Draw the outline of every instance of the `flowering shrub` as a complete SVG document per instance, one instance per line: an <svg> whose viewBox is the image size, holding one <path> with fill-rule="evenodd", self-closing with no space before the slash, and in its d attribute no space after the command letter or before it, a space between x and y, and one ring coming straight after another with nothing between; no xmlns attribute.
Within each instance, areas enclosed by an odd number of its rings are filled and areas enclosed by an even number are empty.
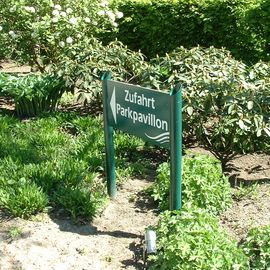
<svg viewBox="0 0 270 270"><path fill-rule="evenodd" d="M67 50L72 50L72 45L83 40L87 37L96 36L99 32L114 31L117 26L115 19L123 17L123 13L116 10L111 10L108 5L108 1L104 0L61 0L57 1L47 0L22 0L20 1L13 0L0 3L0 40L2 47L0 54L15 58L24 62L28 62L32 65L36 65L41 72L45 71L48 64L57 62L65 55Z"/></svg>

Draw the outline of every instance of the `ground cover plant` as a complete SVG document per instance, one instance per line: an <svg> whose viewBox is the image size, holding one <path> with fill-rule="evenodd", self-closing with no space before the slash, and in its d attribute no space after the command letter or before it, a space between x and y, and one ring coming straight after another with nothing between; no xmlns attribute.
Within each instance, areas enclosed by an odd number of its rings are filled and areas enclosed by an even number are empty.
<svg viewBox="0 0 270 270"><path fill-rule="evenodd" d="M254 270L259 270L268 269L270 266L270 226L266 226L264 227L256 227L251 229L248 233L245 239L241 245L243 249L245 254L249 257L250 268Z"/></svg>
<svg viewBox="0 0 270 270"><path fill-rule="evenodd" d="M106 188L103 175L104 167L104 146L101 119L88 117L80 117L73 114L56 114L30 121L22 122L16 118L0 115L0 166L1 170L0 177L1 182L0 189L0 208L15 216L27 218L39 212L49 210L55 211L59 207L74 219L83 218L90 219L103 207L107 199ZM133 167L126 166L129 161L124 162L126 148L132 149L143 145L141 141L124 134L118 134L115 139L117 151L121 157L122 161L117 163L118 169L117 174L119 178L138 172L135 161Z"/></svg>
<svg viewBox="0 0 270 270"><path fill-rule="evenodd" d="M241 249L237 247L237 242L229 237L227 233L219 225L218 219L214 216L199 208L188 207L176 212L165 211L161 214L159 223L156 228L157 232L157 254L151 257L153 264L149 269L176 269L180 270L195 269L207 270L210 269L225 269L229 270L236 269L240 270L249 269L248 262L248 258Z"/></svg>
<svg viewBox="0 0 270 270"><path fill-rule="evenodd" d="M182 202L184 206L186 204L205 209L211 213L216 214L220 213L230 206L232 202L231 195L231 190L228 179L223 174L220 162L215 158L205 155L187 156L189 155L183 157L182 189ZM156 181L152 189L152 195L155 201L157 201L161 210L168 210L169 208L168 201L169 203L170 173L170 167L169 163L163 163L158 167Z"/></svg>

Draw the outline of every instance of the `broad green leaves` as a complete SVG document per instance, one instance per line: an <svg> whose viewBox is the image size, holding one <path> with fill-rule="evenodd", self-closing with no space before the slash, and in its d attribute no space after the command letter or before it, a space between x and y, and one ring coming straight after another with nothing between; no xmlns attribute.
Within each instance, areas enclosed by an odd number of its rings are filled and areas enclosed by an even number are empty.
<svg viewBox="0 0 270 270"><path fill-rule="evenodd" d="M158 57L151 60L149 67L145 71L142 77L143 84L150 87L157 87L161 90L170 89L180 82L183 87L183 98L184 102L183 111L183 125L186 136L194 136L207 147L216 153L222 152L228 154L236 152L260 151L269 149L270 141L269 133L270 125L270 69L267 64L260 62L253 66L249 67L243 63L234 59L227 50L211 48L205 49L198 47L189 50L181 47L163 57ZM218 154L220 158L224 154Z"/></svg>
<svg viewBox="0 0 270 270"><path fill-rule="evenodd" d="M248 270L248 259L237 245L236 241L230 239L225 230L220 227L217 218L201 209L186 207L180 211L171 212L167 211L161 214L159 222L156 228L157 232L157 255L151 256L154 265L149 269L191 270L195 269L206 270L233 270Z"/></svg>
<svg viewBox="0 0 270 270"><path fill-rule="evenodd" d="M183 158L182 193L184 207L186 204L206 209L208 212L216 214L221 212L231 205L231 192L228 180L222 173L221 165L217 159L203 155L199 155L192 157L187 156ZM170 171L168 163L159 165L156 183L154 185L152 191L152 195L155 201L159 202L159 208L163 210L168 209L170 178Z"/></svg>

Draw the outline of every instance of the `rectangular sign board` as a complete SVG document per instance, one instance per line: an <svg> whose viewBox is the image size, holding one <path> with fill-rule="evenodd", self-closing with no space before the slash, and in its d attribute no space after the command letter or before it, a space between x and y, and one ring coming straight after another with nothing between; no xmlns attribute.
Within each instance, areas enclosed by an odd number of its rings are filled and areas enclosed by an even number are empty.
<svg viewBox="0 0 270 270"><path fill-rule="evenodd" d="M108 123L113 127L141 138L146 141L148 141L156 145L164 147L168 149L170 148L169 142L170 134L170 113L169 109L170 101L170 97L169 93L162 92L129 84L107 80L107 87L108 101L107 107L109 107L108 114Z"/></svg>
<svg viewBox="0 0 270 270"><path fill-rule="evenodd" d="M164 147L170 150L171 163L170 170L170 210L177 210L181 208L181 183L182 161L182 102L181 87L178 85L169 93L162 92L143 87L110 80L110 72L105 72L102 77L103 83L103 102L104 128L106 152L106 166L107 186L108 192L111 198L115 198L116 194L115 160L114 155L114 141L113 139L114 129L118 129L141 138L156 145Z"/></svg>

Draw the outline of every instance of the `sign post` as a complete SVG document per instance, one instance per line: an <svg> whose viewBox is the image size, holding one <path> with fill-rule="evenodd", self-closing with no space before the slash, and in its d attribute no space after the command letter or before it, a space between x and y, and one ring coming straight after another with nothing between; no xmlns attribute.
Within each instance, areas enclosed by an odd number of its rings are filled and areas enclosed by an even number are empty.
<svg viewBox="0 0 270 270"><path fill-rule="evenodd" d="M182 146L182 98L180 86L176 86L170 93L167 93L116 81L112 81L109 72L105 72L102 77L103 83L103 106L106 155L107 190L111 198L115 198L116 194L115 165L114 155L113 132L114 128L118 129L141 138L154 144L171 150L171 169L170 173L171 177L170 194L170 210L177 210L181 208Z"/></svg>

